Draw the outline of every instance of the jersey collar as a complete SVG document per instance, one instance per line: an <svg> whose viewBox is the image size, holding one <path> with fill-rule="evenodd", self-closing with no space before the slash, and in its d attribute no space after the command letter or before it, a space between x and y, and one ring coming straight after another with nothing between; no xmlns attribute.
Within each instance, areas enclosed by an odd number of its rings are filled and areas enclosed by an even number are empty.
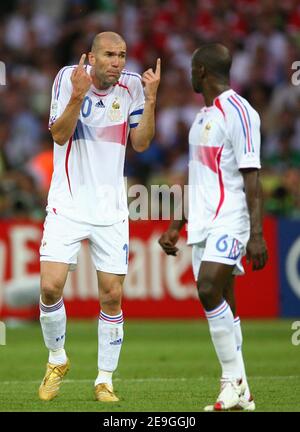
<svg viewBox="0 0 300 432"><path fill-rule="evenodd" d="M201 110L203 110L203 112L207 112L211 110L215 107L216 100L222 97L228 97L236 92L232 89L229 89L221 93L213 100L213 104L210 106L203 106Z"/></svg>
<svg viewBox="0 0 300 432"><path fill-rule="evenodd" d="M215 101L220 98L223 97L221 98L226 97L228 97L233 94L235 93L233 89L229 89L219 94L213 101L213 105L215 105Z"/></svg>
<svg viewBox="0 0 300 432"><path fill-rule="evenodd" d="M100 89L96 88L93 84L91 86L91 90L96 96L100 97L104 97L110 94L114 87L115 86L110 86L109 88L105 89Z"/></svg>

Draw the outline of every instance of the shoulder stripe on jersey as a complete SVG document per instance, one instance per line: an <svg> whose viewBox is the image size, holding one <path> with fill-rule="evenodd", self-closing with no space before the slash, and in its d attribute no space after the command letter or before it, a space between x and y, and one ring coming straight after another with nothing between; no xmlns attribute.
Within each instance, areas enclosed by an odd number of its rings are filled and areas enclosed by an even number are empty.
<svg viewBox="0 0 300 432"><path fill-rule="evenodd" d="M58 99L60 92L61 85L62 79L62 77L65 71L70 68L74 68L77 66L67 66L62 69L61 70L57 77L56 82L55 95L55 99Z"/></svg>
<svg viewBox="0 0 300 432"><path fill-rule="evenodd" d="M139 123L131 123L130 126L130 128L136 128L137 127Z"/></svg>
<svg viewBox="0 0 300 432"><path fill-rule="evenodd" d="M65 67L61 69L58 73L55 79L54 86L54 91L55 99L57 95L58 83L60 79L61 75L65 68Z"/></svg>
<svg viewBox="0 0 300 432"><path fill-rule="evenodd" d="M239 102L236 97L232 96L231 95L228 99L228 100L234 107L238 113L243 128L244 136L246 141L245 144L244 153L254 151L252 140L251 131L251 125L248 121L250 120L249 115L245 114L244 105Z"/></svg>
<svg viewBox="0 0 300 432"><path fill-rule="evenodd" d="M251 141L252 151L254 151L252 139L252 129L250 117L249 112L246 106L241 99L236 93L235 95L236 97L240 102L244 109L245 109L246 113L250 128L250 135Z"/></svg>
<svg viewBox="0 0 300 432"><path fill-rule="evenodd" d="M61 69L56 78L55 87L55 99L57 99L58 89L58 85L60 81L60 79L63 73L66 68L67 67L65 67Z"/></svg>
<svg viewBox="0 0 300 432"><path fill-rule="evenodd" d="M125 72L121 72L122 75L134 76L140 79L141 79L141 76L139 74L133 73L126 71Z"/></svg>
<svg viewBox="0 0 300 432"><path fill-rule="evenodd" d="M246 132L242 117L240 112L238 108L230 98L228 98L228 100L235 109L236 110L238 114L242 125L244 137L245 138L244 153L247 153L247 145L246 140L247 140L246 136Z"/></svg>
<svg viewBox="0 0 300 432"><path fill-rule="evenodd" d="M54 95L56 99L57 91L58 83L60 75L60 73L58 73L55 79L54 86Z"/></svg>
<svg viewBox="0 0 300 432"><path fill-rule="evenodd" d="M228 100L236 110L240 118L243 130L244 136L246 139L246 133L244 125L240 112L237 107L229 97Z"/></svg>

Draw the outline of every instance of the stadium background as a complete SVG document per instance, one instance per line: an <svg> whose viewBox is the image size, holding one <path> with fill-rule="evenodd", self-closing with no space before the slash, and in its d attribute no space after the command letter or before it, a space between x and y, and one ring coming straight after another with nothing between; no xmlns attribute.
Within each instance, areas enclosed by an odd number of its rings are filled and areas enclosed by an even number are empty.
<svg viewBox="0 0 300 432"><path fill-rule="evenodd" d="M262 179L265 197L265 226L271 258L265 270L254 275L248 268L248 275L238 281L239 314L243 317L297 317L300 313L299 236L300 232L300 86L292 85L292 63L300 59L300 6L298 1L250 0L221 1L173 0L158 1L56 0L18 0L0 4L0 58L6 65L6 84L0 87L0 316L37 318L37 306L27 307L38 299L38 251L46 200L52 169L52 140L47 129L51 85L56 74L63 65L75 64L83 52L88 52L94 35L100 31L113 30L123 34L128 46L127 69L142 73L145 69L154 65L158 56L162 58L162 74L157 107L157 132L149 150L141 154L136 153L128 145L125 173L130 184L142 184L148 187L152 184L183 184L188 160L187 142L188 128L204 100L193 93L190 84L190 58L195 48L205 41L221 41L233 51L232 87L246 97L259 113L262 120ZM127 317L194 317L203 315L197 299L190 266L190 249L182 245L182 251L178 258L163 257L156 240L166 225L164 221L131 222L131 253L130 270L125 289L124 312ZM69 316L98 316L97 291L85 244L82 249L78 271L71 275L65 294Z"/></svg>

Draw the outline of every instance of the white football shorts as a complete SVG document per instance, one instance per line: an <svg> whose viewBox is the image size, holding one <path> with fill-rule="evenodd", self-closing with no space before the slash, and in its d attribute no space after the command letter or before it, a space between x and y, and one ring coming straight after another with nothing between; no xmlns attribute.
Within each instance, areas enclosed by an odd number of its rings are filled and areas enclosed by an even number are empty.
<svg viewBox="0 0 300 432"><path fill-rule="evenodd" d="M245 247L240 241L226 234L221 235L213 233L209 235L205 241L192 245L192 264L195 281L197 281L201 263L203 261L216 262L234 266L232 274L237 275L241 275L245 273L243 266L241 261L246 252Z"/></svg>
<svg viewBox="0 0 300 432"><path fill-rule="evenodd" d="M77 222L58 214L48 212L45 221L43 235L40 248L40 261L60 262L70 264L70 270L75 270L77 263L77 256L81 246L81 242L86 239L89 244L92 259L96 270L116 274L127 274L128 267L129 245L129 230L127 218L115 224L107 226L92 225L87 223Z"/></svg>

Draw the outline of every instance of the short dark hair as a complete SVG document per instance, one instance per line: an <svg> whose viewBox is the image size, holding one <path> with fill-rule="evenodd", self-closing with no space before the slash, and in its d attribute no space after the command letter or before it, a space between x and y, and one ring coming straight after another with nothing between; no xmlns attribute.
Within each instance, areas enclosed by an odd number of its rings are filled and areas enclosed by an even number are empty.
<svg viewBox="0 0 300 432"><path fill-rule="evenodd" d="M202 46L196 50L193 56L193 63L197 66L203 65L209 73L219 78L224 81L228 81L229 80L231 64L232 64L232 57L230 52L228 48L221 44L217 43L211 43Z"/></svg>

